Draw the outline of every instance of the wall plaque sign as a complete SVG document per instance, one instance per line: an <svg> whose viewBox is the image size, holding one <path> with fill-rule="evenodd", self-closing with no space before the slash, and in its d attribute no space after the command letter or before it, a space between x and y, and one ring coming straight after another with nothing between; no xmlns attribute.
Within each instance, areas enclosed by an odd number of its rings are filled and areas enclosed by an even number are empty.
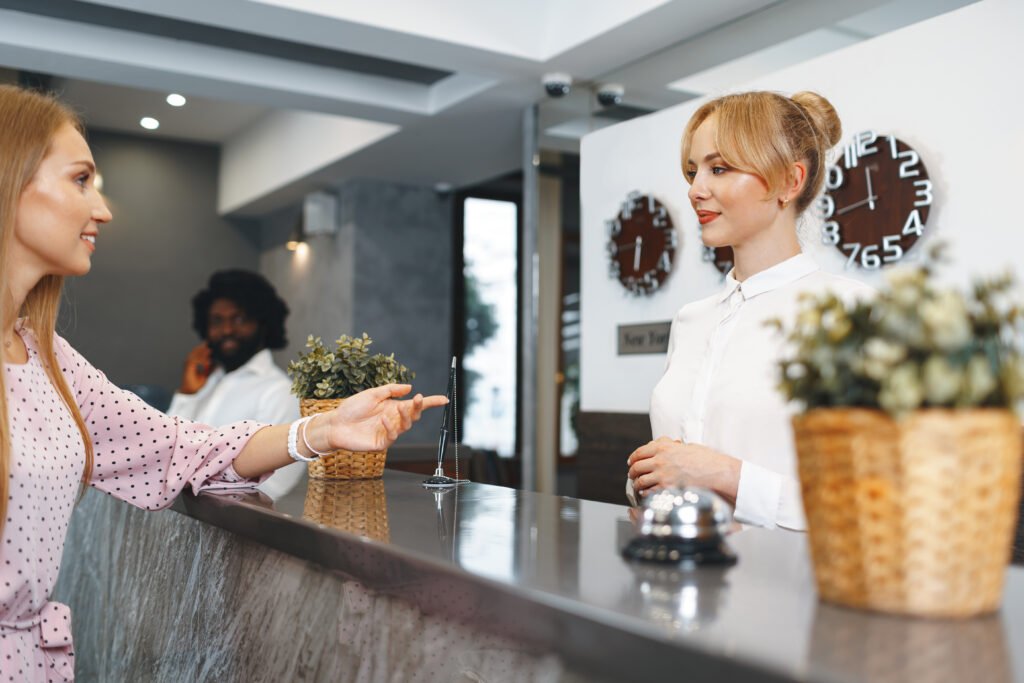
<svg viewBox="0 0 1024 683"><path fill-rule="evenodd" d="M667 353L671 321L662 322L626 325L618 325L618 355L657 354Z"/></svg>

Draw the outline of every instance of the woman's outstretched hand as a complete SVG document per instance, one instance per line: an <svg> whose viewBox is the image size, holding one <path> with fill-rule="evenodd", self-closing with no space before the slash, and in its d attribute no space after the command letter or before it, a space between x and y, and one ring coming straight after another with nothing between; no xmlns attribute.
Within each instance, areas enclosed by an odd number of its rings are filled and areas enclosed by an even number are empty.
<svg viewBox="0 0 1024 683"><path fill-rule="evenodd" d="M424 410L445 405L449 401L443 396L438 395L425 397L418 393L410 400L395 400L410 393L412 386L405 384L391 384L369 389L348 398L337 408L317 419L326 423L326 440L329 450L378 451L386 449L419 418Z"/></svg>

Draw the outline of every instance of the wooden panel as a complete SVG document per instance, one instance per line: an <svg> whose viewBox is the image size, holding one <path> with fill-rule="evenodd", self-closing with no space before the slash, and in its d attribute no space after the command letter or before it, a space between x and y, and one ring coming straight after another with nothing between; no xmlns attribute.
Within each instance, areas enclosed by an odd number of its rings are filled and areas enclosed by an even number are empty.
<svg viewBox="0 0 1024 683"><path fill-rule="evenodd" d="M578 417L578 432L580 439L579 453L577 461L578 475L578 498L621 504L627 504L624 492L625 479L627 471L626 460L631 452L651 439L650 422L647 414L581 412Z"/></svg>

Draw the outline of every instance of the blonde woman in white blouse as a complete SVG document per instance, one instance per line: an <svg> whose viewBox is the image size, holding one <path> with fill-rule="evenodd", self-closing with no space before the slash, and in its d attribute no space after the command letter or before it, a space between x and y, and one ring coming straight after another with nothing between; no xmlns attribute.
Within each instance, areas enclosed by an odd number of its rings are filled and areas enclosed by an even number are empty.
<svg viewBox="0 0 1024 683"><path fill-rule="evenodd" d="M709 247L732 247L735 265L719 292L683 307L673 319L665 374L653 390L650 412L654 440L630 454L627 492L644 494L658 488L687 485L708 487L735 505L735 518L744 524L805 529L790 422L792 411L775 387L783 341L764 322L773 318L793 318L800 292L830 290L845 298L870 294L870 286L821 271L809 255L803 254L797 237L797 220L820 190L826 171L826 153L841 137L841 123L830 102L815 93L803 92L787 97L768 91L725 96L703 105L689 121L682 140L682 167L690 187L688 196L702 226L702 241Z"/></svg>

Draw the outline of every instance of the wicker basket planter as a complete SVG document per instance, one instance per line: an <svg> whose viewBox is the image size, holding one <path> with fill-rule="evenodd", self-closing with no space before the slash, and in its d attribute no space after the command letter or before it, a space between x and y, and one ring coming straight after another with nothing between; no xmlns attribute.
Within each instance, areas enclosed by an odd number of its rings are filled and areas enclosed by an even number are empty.
<svg viewBox="0 0 1024 683"><path fill-rule="evenodd" d="M367 452L356 452L344 450L337 450L308 463L308 474L311 479L336 479L340 480L381 478L383 474L387 451ZM306 416L330 411L339 406L346 399L300 399L300 414Z"/></svg>
<svg viewBox="0 0 1024 683"><path fill-rule="evenodd" d="M863 409L816 409L794 418L796 449L811 552L819 594L824 600L854 607L916 616L965 617L997 610L1000 604L1005 572L1010 556L1021 487L1022 443L1020 419L1010 411L993 409L919 410L898 421L879 411Z"/></svg>
<svg viewBox="0 0 1024 683"><path fill-rule="evenodd" d="M347 481L316 479L309 482L302 516L317 523L368 538L386 542L390 540L386 495L383 480L377 479Z"/></svg>

